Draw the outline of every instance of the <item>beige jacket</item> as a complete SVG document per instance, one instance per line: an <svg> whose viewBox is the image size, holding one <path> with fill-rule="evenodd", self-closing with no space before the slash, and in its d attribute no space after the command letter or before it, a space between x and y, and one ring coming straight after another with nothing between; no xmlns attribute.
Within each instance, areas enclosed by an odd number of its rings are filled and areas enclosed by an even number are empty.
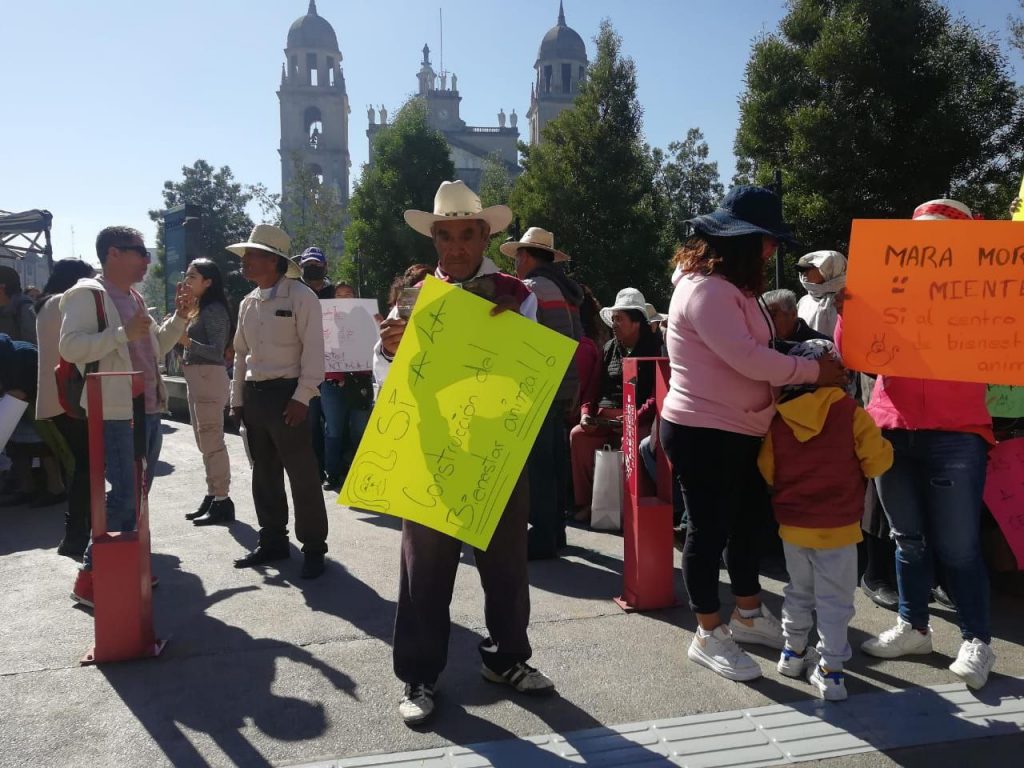
<svg viewBox="0 0 1024 768"><path fill-rule="evenodd" d="M36 419L49 419L64 413L59 401L56 384L55 369L59 361L58 347L62 319L60 305L61 294L50 298L43 306L36 318L36 323L38 354L38 369L36 411Z"/></svg>
<svg viewBox="0 0 1024 768"><path fill-rule="evenodd" d="M95 279L84 278L60 297L60 308L62 315L59 344L59 356L77 365L83 372L87 363L99 361L99 373L134 371L128 347L128 340L116 306L101 282ZM103 417L108 420L126 420L132 418L131 378L127 377L112 377L103 381ZM158 327L155 323L151 326L152 347L156 352L158 365L163 357L173 348L184 332L186 324L185 320L173 315ZM102 291L107 325L106 329L99 333L96 306L90 290ZM166 409L167 395L162 377L158 377L158 399L162 411ZM82 398L82 407L88 410L86 390Z"/></svg>

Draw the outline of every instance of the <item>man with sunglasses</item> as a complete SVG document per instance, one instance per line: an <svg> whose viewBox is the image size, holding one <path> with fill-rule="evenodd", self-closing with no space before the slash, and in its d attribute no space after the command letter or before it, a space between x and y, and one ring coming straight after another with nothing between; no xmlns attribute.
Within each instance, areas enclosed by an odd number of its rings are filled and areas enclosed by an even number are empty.
<svg viewBox="0 0 1024 768"><path fill-rule="evenodd" d="M103 229L96 239L96 249L103 273L97 278L82 278L59 300L62 317L59 345L60 357L78 366L83 373L91 362L100 373L142 371L144 380L145 420L145 484L148 492L161 448L160 418L167 405L167 394L157 362L167 354L183 333L192 300L179 284L176 300L176 313L157 328L135 286L147 273L150 257L139 231L119 225ZM133 412L130 377L115 377L102 385L103 429L107 480L112 487L107 496L107 526L109 531L131 531L136 523L132 422ZM72 599L91 608L93 604L90 543L72 593ZM83 392L81 405L88 410L87 392Z"/></svg>

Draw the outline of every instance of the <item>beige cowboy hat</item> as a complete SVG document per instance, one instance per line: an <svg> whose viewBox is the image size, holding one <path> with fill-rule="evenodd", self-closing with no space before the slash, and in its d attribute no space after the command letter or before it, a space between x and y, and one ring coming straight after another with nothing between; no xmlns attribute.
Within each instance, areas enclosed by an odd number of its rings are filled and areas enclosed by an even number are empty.
<svg viewBox="0 0 1024 768"><path fill-rule="evenodd" d="M554 262L563 262L569 260L569 256L563 252L554 248L554 234L539 227L530 227L524 234L521 240L517 241L509 240L502 244L499 249L502 254L510 258L514 258L519 248L537 248L552 253Z"/></svg>
<svg viewBox="0 0 1024 768"><path fill-rule="evenodd" d="M659 313L653 305L649 303L645 303L646 311L649 323L662 322L666 321L668 319L666 315Z"/></svg>
<svg viewBox="0 0 1024 768"><path fill-rule="evenodd" d="M634 288L629 287L623 289L618 292L614 305L607 307L601 309L599 314L602 320L610 327L612 326L612 316L615 311L635 310L640 312L645 318L649 317L647 309L647 304L643 295L640 291Z"/></svg>
<svg viewBox="0 0 1024 768"><path fill-rule="evenodd" d="M511 223L513 216L511 209L504 205L500 205L483 208L479 197L462 181L443 181L434 197L434 209L432 213L418 210L405 210L404 217L406 222L414 231L432 238L432 227L435 222L456 219L476 219L485 221L489 226L492 236L504 229Z"/></svg>
<svg viewBox="0 0 1024 768"><path fill-rule="evenodd" d="M290 237L285 231L278 227L266 224L258 224L253 229L247 241L227 246L226 250L241 257L249 249L259 250L274 254L285 261L287 265L285 276L296 280L301 277L301 270L287 255L290 248Z"/></svg>

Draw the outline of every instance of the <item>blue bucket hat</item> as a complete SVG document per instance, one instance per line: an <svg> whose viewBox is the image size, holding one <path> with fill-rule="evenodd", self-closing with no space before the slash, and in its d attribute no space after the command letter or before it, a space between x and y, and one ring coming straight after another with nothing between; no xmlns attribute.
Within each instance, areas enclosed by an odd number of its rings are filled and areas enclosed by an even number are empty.
<svg viewBox="0 0 1024 768"><path fill-rule="evenodd" d="M731 189L714 212L693 218L686 222L698 233L711 236L730 237L752 234L768 235L793 246L797 245L790 226L783 221L781 200L775 193L764 187L741 185Z"/></svg>

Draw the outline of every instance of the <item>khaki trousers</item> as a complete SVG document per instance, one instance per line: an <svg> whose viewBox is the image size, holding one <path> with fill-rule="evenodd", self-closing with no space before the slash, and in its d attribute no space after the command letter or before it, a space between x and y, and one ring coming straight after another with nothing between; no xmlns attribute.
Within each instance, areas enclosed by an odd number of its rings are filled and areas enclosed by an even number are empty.
<svg viewBox="0 0 1024 768"><path fill-rule="evenodd" d="M228 401L229 383L226 368L222 365L191 364L183 366L184 376L187 383L190 418L197 445L202 455L206 474L208 496L227 497L230 491L230 462L224 439L224 411Z"/></svg>

